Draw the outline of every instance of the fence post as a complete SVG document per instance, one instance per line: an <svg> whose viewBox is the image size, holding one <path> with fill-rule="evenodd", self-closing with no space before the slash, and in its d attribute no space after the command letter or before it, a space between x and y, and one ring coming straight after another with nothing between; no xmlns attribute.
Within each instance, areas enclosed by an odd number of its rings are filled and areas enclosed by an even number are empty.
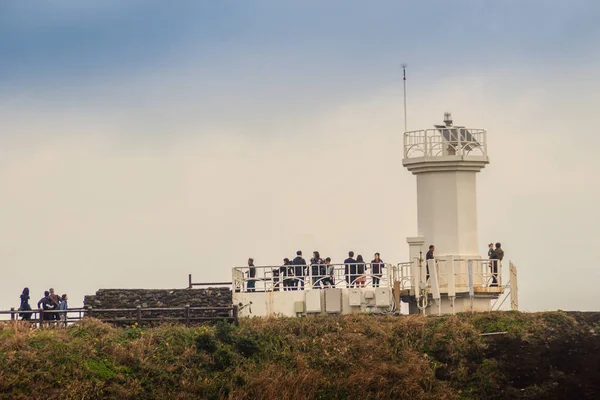
<svg viewBox="0 0 600 400"><path fill-rule="evenodd" d="M44 317L44 311L43 309L39 309L39 319L40 329L43 325Z"/></svg>
<svg viewBox="0 0 600 400"><path fill-rule="evenodd" d="M141 306L138 305L137 308L137 321L138 325L141 325L141 319L142 315L141 310Z"/></svg>
<svg viewBox="0 0 600 400"><path fill-rule="evenodd" d="M239 322L238 317L239 307L236 305L234 305L232 309L232 315L234 320L234 324L235 326L239 326Z"/></svg>
<svg viewBox="0 0 600 400"><path fill-rule="evenodd" d="M94 308L90 306L88 309L88 317L92 318L93 309Z"/></svg>
<svg viewBox="0 0 600 400"><path fill-rule="evenodd" d="M190 317L189 313L190 309L190 305L188 304L186 305L185 306L184 312L185 320L185 324L188 325L189 323L189 317Z"/></svg>
<svg viewBox="0 0 600 400"><path fill-rule="evenodd" d="M15 311L14 307L11 307L11 320L15 320L15 316L14 309Z"/></svg>
<svg viewBox="0 0 600 400"><path fill-rule="evenodd" d="M192 274L189 274L188 279L188 289L192 289Z"/></svg>

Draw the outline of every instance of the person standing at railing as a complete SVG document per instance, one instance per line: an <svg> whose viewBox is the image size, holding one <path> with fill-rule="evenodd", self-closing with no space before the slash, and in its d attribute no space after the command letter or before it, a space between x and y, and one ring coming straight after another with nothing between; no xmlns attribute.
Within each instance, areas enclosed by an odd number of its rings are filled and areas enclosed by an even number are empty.
<svg viewBox="0 0 600 400"><path fill-rule="evenodd" d="M30 297L29 292L29 288L25 287L27 288L24 288L22 293L20 296L20 304L19 311L31 311L32 309L30 305L29 304ZM29 313L20 313L19 315L22 319L23 320L31 320L33 314Z"/></svg>
<svg viewBox="0 0 600 400"><path fill-rule="evenodd" d="M54 310L58 310L61 299L56 293L55 295L55 291L53 288L49 288L49 296L54 304ZM60 314L58 313L52 313L52 318L49 319L59 320L60 318Z"/></svg>
<svg viewBox="0 0 600 400"><path fill-rule="evenodd" d="M288 258L284 258L283 262L284 262L283 266L280 267L280 271L279 273L281 281L281 283L283 287L283 291L290 290L292 289L290 287L293 280L289 278L289 276L293 276L293 268L289 266L291 265L290 261Z"/></svg>
<svg viewBox="0 0 600 400"><path fill-rule="evenodd" d="M256 269L254 266L254 262L253 258L249 258L248 261L248 265L249 269L248 276L249 278L247 284L247 291L250 292L255 292L255 286L256 280L255 282L256 273Z"/></svg>
<svg viewBox="0 0 600 400"><path fill-rule="evenodd" d="M435 260L434 253L435 249L434 245L430 245L429 248L428 252L426 254L426 281L429 280L430 277L429 264L428 260Z"/></svg>
<svg viewBox="0 0 600 400"><path fill-rule="evenodd" d="M334 267L331 263L331 259L332 258L328 257L325 260L325 264L326 270L325 275L326 273L326 277L324 280L324 284L328 284L328 287L332 287L335 285L334 278Z"/></svg>
<svg viewBox="0 0 600 400"><path fill-rule="evenodd" d="M321 286L324 287L325 287L325 283L328 278L327 277L327 268L326 261L322 259L320 264L319 265L319 274L321 278Z"/></svg>
<svg viewBox="0 0 600 400"><path fill-rule="evenodd" d="M345 274L347 285L347 287L350 287L354 283L356 268L356 260L352 257L354 257L354 252L350 251L348 254L349 257L344 261L345 267Z"/></svg>
<svg viewBox="0 0 600 400"><path fill-rule="evenodd" d="M302 256L302 251L298 250L296 253L297 256L294 259L292 263L294 266L294 270L296 279L294 281L295 290L304 290L304 276L306 272L305 267L306 269L306 262Z"/></svg>
<svg viewBox="0 0 600 400"><path fill-rule="evenodd" d="M46 303L48 301L49 291L45 291L44 293L44 297L43 297L38 301L37 305L38 309L43 309L45 310L47 308Z"/></svg>
<svg viewBox="0 0 600 400"><path fill-rule="evenodd" d="M504 252L501 247L501 243L496 243L495 248L492 253L491 259L492 265L492 284L489 286L498 286L498 271L502 260L504 256Z"/></svg>
<svg viewBox="0 0 600 400"><path fill-rule="evenodd" d="M320 258L320 254L317 250L313 252L313 257L311 260L312 285L316 287L321 287L322 280L320 280L324 274L321 274L321 266L325 262Z"/></svg>
<svg viewBox="0 0 600 400"><path fill-rule="evenodd" d="M356 269L357 275L355 278L358 287L365 287L366 279L365 273L366 271L366 265L362 256L363 255L358 255L356 261L357 262Z"/></svg>
<svg viewBox="0 0 600 400"><path fill-rule="evenodd" d="M39 310L40 308L45 311L51 311L57 309L58 306L50 296L50 292L49 291L45 291L44 293L44 297L38 301L37 306ZM52 320L55 318L54 317L53 313L44 313L44 320Z"/></svg>
<svg viewBox="0 0 600 400"><path fill-rule="evenodd" d="M371 263L371 268L373 287L379 287L380 281L382 276L384 264L382 260L380 258L380 253L375 253L374 258Z"/></svg>
<svg viewBox="0 0 600 400"><path fill-rule="evenodd" d="M66 311L68 310L68 296L65 294L63 294L60 301L58 309L65 312L60 314L60 319L66 322L67 320L67 315Z"/></svg>

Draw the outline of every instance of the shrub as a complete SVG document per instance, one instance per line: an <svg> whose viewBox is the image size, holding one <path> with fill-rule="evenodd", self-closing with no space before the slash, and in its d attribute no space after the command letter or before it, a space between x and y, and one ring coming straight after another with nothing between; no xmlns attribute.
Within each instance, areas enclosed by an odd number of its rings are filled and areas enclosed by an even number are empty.
<svg viewBox="0 0 600 400"><path fill-rule="evenodd" d="M245 357L249 358L257 354L260 350L258 342L255 337L249 336L242 336L237 339L235 343L235 347L238 352Z"/></svg>
<svg viewBox="0 0 600 400"><path fill-rule="evenodd" d="M215 325L215 335L218 340L224 343L231 344L234 342L234 337L233 335L236 329L233 325L223 320L219 320Z"/></svg>
<svg viewBox="0 0 600 400"><path fill-rule="evenodd" d="M213 335L209 332L202 332L196 337L195 341L197 350L207 352L212 354L216 351L217 347L217 343Z"/></svg>
<svg viewBox="0 0 600 400"><path fill-rule="evenodd" d="M228 368L233 365L233 358L234 360L233 354L229 349L225 347L220 347L216 352L214 356L214 360L213 365L214 365L214 369L218 371L222 371Z"/></svg>

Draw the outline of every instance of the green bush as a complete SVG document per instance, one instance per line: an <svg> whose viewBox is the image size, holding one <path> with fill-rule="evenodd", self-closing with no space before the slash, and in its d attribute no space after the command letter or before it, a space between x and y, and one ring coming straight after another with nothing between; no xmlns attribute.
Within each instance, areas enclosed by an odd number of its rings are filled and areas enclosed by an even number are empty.
<svg viewBox="0 0 600 400"><path fill-rule="evenodd" d="M234 357L232 352L226 347L220 347L216 352L214 356L214 362L213 364L216 371L222 371L228 368L233 365L233 361Z"/></svg>
<svg viewBox="0 0 600 400"><path fill-rule="evenodd" d="M114 366L113 366L106 360L96 360L92 359L87 361L85 365L88 371L90 372L93 379L102 380L108 380L116 376L116 372L113 370Z"/></svg>
<svg viewBox="0 0 600 400"><path fill-rule="evenodd" d="M215 335L218 340L224 343L231 344L234 342L234 333L236 329L233 325L225 321L221 320L215 324Z"/></svg>
<svg viewBox="0 0 600 400"><path fill-rule="evenodd" d="M249 358L259 353L260 349L258 342L255 337L249 336L242 336L237 339L235 343L235 347L238 352L245 357Z"/></svg>
<svg viewBox="0 0 600 400"><path fill-rule="evenodd" d="M203 332L198 334L195 340L196 348L200 351L204 351L212 354L216 351L217 347L217 342L214 337L210 332Z"/></svg>

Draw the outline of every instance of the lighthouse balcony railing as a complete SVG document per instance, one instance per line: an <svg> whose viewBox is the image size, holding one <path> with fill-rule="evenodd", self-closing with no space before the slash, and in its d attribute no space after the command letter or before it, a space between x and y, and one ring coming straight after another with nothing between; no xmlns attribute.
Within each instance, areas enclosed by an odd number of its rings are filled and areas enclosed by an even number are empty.
<svg viewBox="0 0 600 400"><path fill-rule="evenodd" d="M333 267L333 274L328 274L326 264L314 265L301 265L238 267L233 267L233 292L267 292L322 289L327 288L366 288L383 287L387 288L393 286L395 271L395 266L383 262L379 271L373 269L373 263L358 263L356 264L330 264L329 267ZM251 268L255 270L251 277Z"/></svg>
<svg viewBox="0 0 600 400"><path fill-rule="evenodd" d="M470 291L471 282L475 290L502 287L502 270L500 261L478 258L455 258L450 256L448 257L441 257L435 260L435 265L439 288L441 293L465 293ZM421 282L425 282L426 288L431 289L431 280L427 278L427 269L425 261L416 258L411 262L397 264L397 268L399 273L400 290L409 290L411 294L415 292ZM454 286L454 290L450 291L449 285L453 282ZM450 274L454 270L454 275L452 280ZM453 263L453 268L449 265Z"/></svg>
<svg viewBox="0 0 600 400"><path fill-rule="evenodd" d="M447 156L476 157L487 157L487 148L486 131L482 129L475 129L460 127L439 127L441 128L410 131L404 133L404 159L419 158L427 158Z"/></svg>
<svg viewBox="0 0 600 400"><path fill-rule="evenodd" d="M410 262L403 262L396 265L397 277L396 279L399 283L400 291L409 290L414 287L414 275L412 269L416 263ZM418 259L415 260L418 262Z"/></svg>

